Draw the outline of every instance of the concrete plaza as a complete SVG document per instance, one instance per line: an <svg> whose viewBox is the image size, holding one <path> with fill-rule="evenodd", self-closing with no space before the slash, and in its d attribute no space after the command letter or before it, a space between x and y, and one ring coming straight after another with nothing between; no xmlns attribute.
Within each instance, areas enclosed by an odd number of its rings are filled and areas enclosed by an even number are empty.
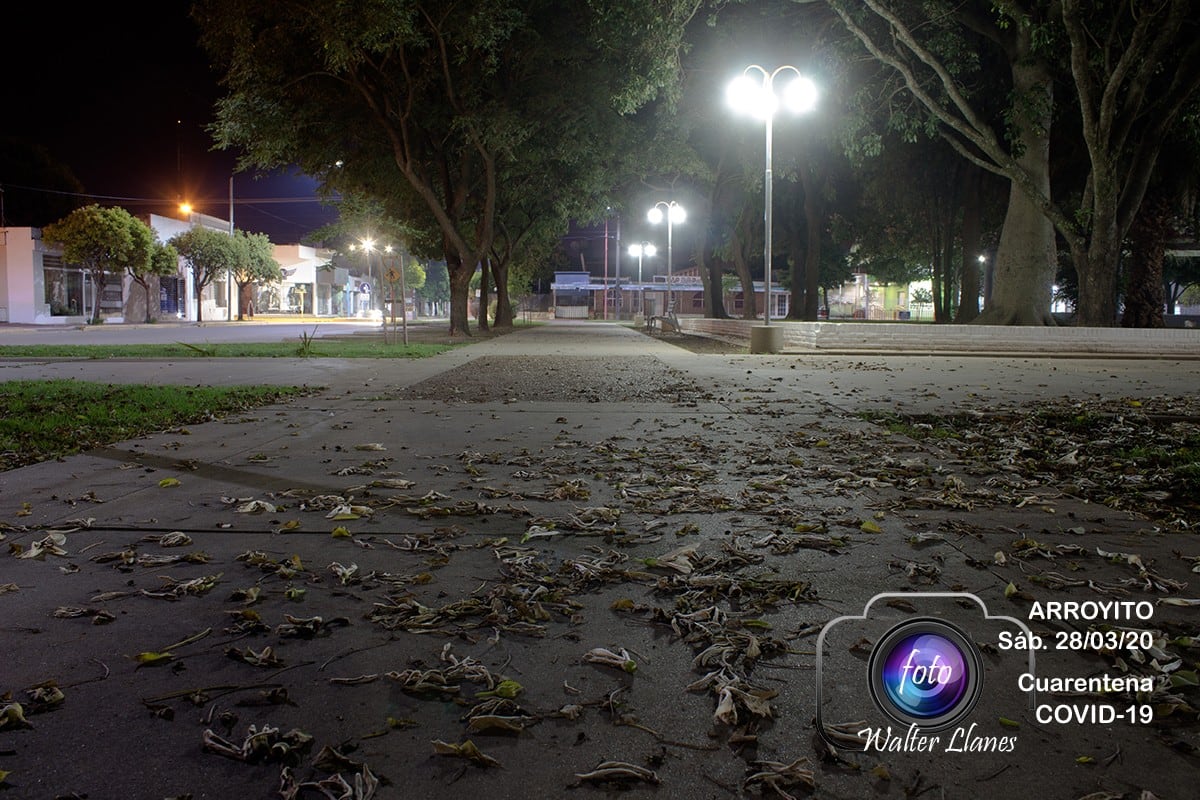
<svg viewBox="0 0 1200 800"><path fill-rule="evenodd" d="M256 798L333 796L394 798L606 796L620 784L637 796L704 798L755 796L999 797L1035 792L1044 797L1193 797L1198 735L1195 688L1180 681L1174 715L1105 724L1041 722L1011 684L1015 656L960 619L982 647L988 678L968 722L981 742L1014 737L1014 752L859 752L831 747L815 733L819 682L843 712L876 713L866 699L864 646L847 641L817 673L817 635L834 618L858 613L878 593L906 593L889 614L952 616L934 593L969 594L1048 637L1090 624L1027 621L1033 601L1118 599L1150 603L1151 620L1095 622L1155 631L1156 641L1197 634L1193 569L1200 551L1195 531L1166 526L1137 507L1101 505L1052 482L1017 481L1005 464L985 473L936 442L887 431L867 414L1018 416L1039 405L1106 404L1133 414L1164 404L1186 426L1200 377L1195 359L699 353L615 324L556 321L420 360L237 359L0 361L0 378L229 385L264 383L312 386L304 398L0 474L0 653L0 705L21 702L27 723L0 724L4 798ZM1085 678L1180 654L1179 674L1195 671L1196 650L1175 644L1154 655L1067 648L1038 654L1038 674ZM1136 703L1137 698L1061 697L1054 704ZM33 343L39 332L0 330L0 343ZM181 336L154 326L112 335ZM825 714L826 725L862 720Z"/></svg>

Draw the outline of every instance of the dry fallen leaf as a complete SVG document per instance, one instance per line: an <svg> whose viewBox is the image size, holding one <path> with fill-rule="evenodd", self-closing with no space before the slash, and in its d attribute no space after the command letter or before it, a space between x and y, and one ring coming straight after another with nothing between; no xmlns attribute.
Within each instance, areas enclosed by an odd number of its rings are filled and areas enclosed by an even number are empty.
<svg viewBox="0 0 1200 800"><path fill-rule="evenodd" d="M460 744L451 744L438 739L432 742L436 754L457 757L466 759L485 767L501 767L500 762L482 752L470 739Z"/></svg>

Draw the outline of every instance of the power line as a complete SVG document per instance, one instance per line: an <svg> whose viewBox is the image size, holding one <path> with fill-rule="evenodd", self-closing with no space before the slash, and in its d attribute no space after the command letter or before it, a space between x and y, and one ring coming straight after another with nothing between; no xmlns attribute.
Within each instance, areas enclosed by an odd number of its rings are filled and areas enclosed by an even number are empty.
<svg viewBox="0 0 1200 800"><path fill-rule="evenodd" d="M133 204L176 205L176 201L163 198L126 197L65 191L7 183L2 186L9 188L77 198ZM234 198L234 205L274 204L279 203L308 203L333 202L334 199L327 200L314 195L299 197L264 197ZM191 205L219 205L227 207L229 203L228 198L215 199L199 198L193 201Z"/></svg>

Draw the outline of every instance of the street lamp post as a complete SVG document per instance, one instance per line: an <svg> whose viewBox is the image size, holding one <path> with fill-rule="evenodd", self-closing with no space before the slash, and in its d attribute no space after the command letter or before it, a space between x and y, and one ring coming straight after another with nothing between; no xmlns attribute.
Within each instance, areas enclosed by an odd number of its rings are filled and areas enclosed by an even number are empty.
<svg viewBox="0 0 1200 800"><path fill-rule="evenodd" d="M642 283L643 277L642 271L643 267L643 257L654 257L657 251L655 245L647 242L631 244L628 250L629 255L638 259L638 284Z"/></svg>
<svg viewBox="0 0 1200 800"><path fill-rule="evenodd" d="M631 244L628 250L629 255L638 258L638 290L642 301L642 311L643 317L645 312L644 293L642 286L643 278L642 274L643 262L643 257L653 257L657 251L655 245L647 242Z"/></svg>
<svg viewBox="0 0 1200 800"><path fill-rule="evenodd" d="M615 277L616 299L615 316L619 322L621 318L622 305L620 249L621 235L620 230L621 224L620 215L616 214L616 232L614 252L615 258ZM609 243L606 237L606 258L608 253ZM607 299L606 301L606 311L607 309Z"/></svg>
<svg viewBox="0 0 1200 800"><path fill-rule="evenodd" d="M384 327L385 337L386 339L386 321L382 303L382 281L376 281L373 264L371 258L371 254L375 249L375 244L374 240L370 238L360 240L360 244L366 256L368 271L368 276L372 282L372 296L371 300L372 306L378 305L378 309L381 321ZM355 245L351 245L352 250ZM377 310L373 308L372 311Z"/></svg>
<svg viewBox="0 0 1200 800"><path fill-rule="evenodd" d="M773 119L781 104L781 99L774 91L775 78L788 70L797 76L784 88L782 99L783 107L794 113L802 113L811 110L815 105L818 94L814 83L800 73L796 67L788 65L781 66L770 72L758 65L750 65L728 86L727 99L736 110L760 118L765 122L764 223L765 232L764 253L764 331L760 332L756 342L755 332L752 328L751 352L778 352L782 343L782 333L777 329L771 330L772 185L773 181L772 169ZM759 78L752 77L755 72Z"/></svg>
<svg viewBox="0 0 1200 800"><path fill-rule="evenodd" d="M234 320L234 297L235 293L234 288L235 283L234 276L231 274L227 276L227 288L228 298L227 303L229 312L228 317L230 322ZM229 179L229 233L231 237L235 234L234 223L234 180L232 174ZM240 308L240 296L238 302Z"/></svg>
<svg viewBox="0 0 1200 800"><path fill-rule="evenodd" d="M662 310L668 314L672 296L673 238L673 227L675 223L683 223L686 218L686 212L675 200L670 201L659 201L648 211L648 219L653 224L659 224L665 217L667 224L667 288L666 299L668 307ZM665 215L663 209L666 209Z"/></svg>

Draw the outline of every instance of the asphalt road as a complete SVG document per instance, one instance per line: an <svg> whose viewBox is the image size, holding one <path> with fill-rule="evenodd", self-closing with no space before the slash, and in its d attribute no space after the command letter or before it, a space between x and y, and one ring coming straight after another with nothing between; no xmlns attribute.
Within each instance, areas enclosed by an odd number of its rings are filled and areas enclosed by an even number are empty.
<svg viewBox="0 0 1200 800"><path fill-rule="evenodd" d="M170 344L180 342L192 344L210 344L214 343L298 341L302 334L317 337L354 334L378 329L379 325L365 320L330 320L310 318L298 322L282 316L277 318L228 322L224 320L198 323L168 321L152 324L116 324L75 326L21 325L0 324L0 344L10 345L31 344L104 344Z"/></svg>

